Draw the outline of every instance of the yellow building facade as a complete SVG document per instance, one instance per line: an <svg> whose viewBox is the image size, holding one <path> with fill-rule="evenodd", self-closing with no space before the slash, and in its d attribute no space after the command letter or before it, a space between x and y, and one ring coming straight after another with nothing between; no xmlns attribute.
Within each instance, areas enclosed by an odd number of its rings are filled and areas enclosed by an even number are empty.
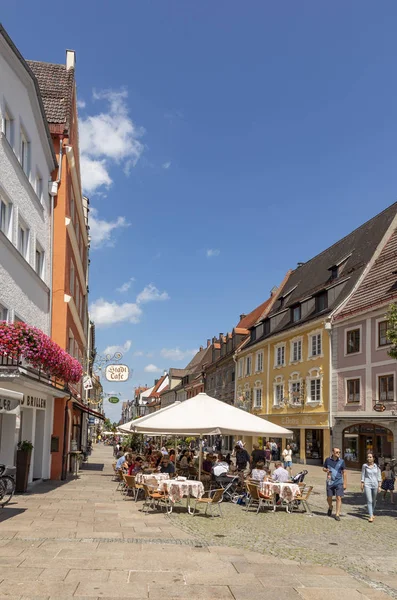
<svg viewBox="0 0 397 600"><path fill-rule="evenodd" d="M262 329L251 336L251 340L236 356L237 367L236 388L236 398L241 406L250 407L252 412L294 432L291 440L280 440L282 450L289 441L292 445L295 462L319 464L330 452L330 422L329 418L330 402L330 336L323 319L317 319L292 328L275 335L270 335L256 342L253 338L262 336ZM253 440L246 439L247 448L251 448Z"/></svg>

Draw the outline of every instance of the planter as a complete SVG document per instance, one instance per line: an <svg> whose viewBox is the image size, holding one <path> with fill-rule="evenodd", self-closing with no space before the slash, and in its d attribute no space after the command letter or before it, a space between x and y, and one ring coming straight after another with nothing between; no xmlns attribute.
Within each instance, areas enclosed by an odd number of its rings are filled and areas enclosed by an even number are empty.
<svg viewBox="0 0 397 600"><path fill-rule="evenodd" d="M17 450L16 471L16 492L22 493L27 491L29 471L30 468L32 451Z"/></svg>

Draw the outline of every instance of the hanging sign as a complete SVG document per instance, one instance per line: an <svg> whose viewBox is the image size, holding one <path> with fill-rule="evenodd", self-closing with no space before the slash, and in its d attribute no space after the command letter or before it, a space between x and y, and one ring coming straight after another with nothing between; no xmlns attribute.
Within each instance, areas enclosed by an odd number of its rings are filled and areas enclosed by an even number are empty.
<svg viewBox="0 0 397 600"><path fill-rule="evenodd" d="M83 387L85 391L93 389L93 386L91 377L88 375L86 375L83 380Z"/></svg>
<svg viewBox="0 0 397 600"><path fill-rule="evenodd" d="M384 412L386 410L386 406L382 403L378 403L380 402L374 404L373 409L374 410L377 412Z"/></svg>
<svg viewBox="0 0 397 600"><path fill-rule="evenodd" d="M105 372L105 376L107 380L113 382L117 381L122 382L127 381L129 377L129 367L125 365L119 364L111 364L106 367Z"/></svg>
<svg viewBox="0 0 397 600"><path fill-rule="evenodd" d="M119 402L119 398L115 396L112 396L108 398L108 402L113 404L117 404Z"/></svg>

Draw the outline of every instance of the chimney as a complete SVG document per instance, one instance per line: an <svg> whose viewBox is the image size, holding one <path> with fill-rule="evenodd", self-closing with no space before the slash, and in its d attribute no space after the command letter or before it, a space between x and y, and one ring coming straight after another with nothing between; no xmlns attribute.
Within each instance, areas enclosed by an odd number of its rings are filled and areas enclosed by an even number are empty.
<svg viewBox="0 0 397 600"><path fill-rule="evenodd" d="M209 339L207 339L207 348L209 348L211 344L211 340Z"/></svg>
<svg viewBox="0 0 397 600"><path fill-rule="evenodd" d="M303 267L302 266L306 263L303 262L298 262L297 264L297 268Z"/></svg>
<svg viewBox="0 0 397 600"><path fill-rule="evenodd" d="M270 296L273 297L276 293L278 291L278 287L276 286L275 286L271 289L270 294Z"/></svg>
<svg viewBox="0 0 397 600"><path fill-rule="evenodd" d="M223 341L223 333L219 333L219 342L222 343Z"/></svg>
<svg viewBox="0 0 397 600"><path fill-rule="evenodd" d="M75 51L73 50L66 50L66 69L68 70L72 68L75 68L75 64L76 60L75 55Z"/></svg>
<svg viewBox="0 0 397 600"><path fill-rule="evenodd" d="M199 351L202 351L203 350L203 346L200 346Z"/></svg>
<svg viewBox="0 0 397 600"><path fill-rule="evenodd" d="M240 320L241 320L247 316L247 315L243 313L244 314L240 314Z"/></svg>

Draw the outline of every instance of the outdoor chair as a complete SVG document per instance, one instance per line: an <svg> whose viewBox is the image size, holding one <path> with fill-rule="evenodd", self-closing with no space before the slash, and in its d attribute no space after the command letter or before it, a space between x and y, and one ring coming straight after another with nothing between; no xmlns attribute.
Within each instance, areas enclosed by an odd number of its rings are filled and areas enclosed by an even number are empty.
<svg viewBox="0 0 397 600"><path fill-rule="evenodd" d="M196 480L198 475L198 470L194 467L189 467L188 470L188 478L194 480Z"/></svg>
<svg viewBox="0 0 397 600"><path fill-rule="evenodd" d="M309 505L308 500L310 496L314 486L308 486L305 490L301 490L300 494L297 496L291 504L291 513L301 505L304 509L307 515L312 516L313 514Z"/></svg>
<svg viewBox="0 0 397 600"><path fill-rule="evenodd" d="M116 491L123 491L125 486L124 477L124 473L123 469L120 469L116 471L116 475L118 483L118 485L116 489Z"/></svg>
<svg viewBox="0 0 397 600"><path fill-rule="evenodd" d="M135 476L124 475L124 479L126 486L126 490L125 497L129 496L130 491L133 498L133 500L137 501L139 494L140 491L144 491L142 485L138 484L136 484L136 480Z"/></svg>
<svg viewBox="0 0 397 600"><path fill-rule="evenodd" d="M218 508L220 517L223 517L221 509L221 504L223 497L224 490L225 489L221 488L216 490L205 492L204 496L196 499L193 512L193 516L195 515L197 504L205 504L206 508L204 514L207 514L208 507L210 510L210 516L214 518L213 509L214 505ZM204 497L207 494L209 496Z"/></svg>
<svg viewBox="0 0 397 600"><path fill-rule="evenodd" d="M172 512L168 509L170 508L170 503L168 495L166 492L160 492L154 488L150 488L147 484L141 484L145 494L145 499L142 511L148 513L149 509L154 507L160 508L160 504L161 505L165 506L167 512Z"/></svg>
<svg viewBox="0 0 397 600"><path fill-rule="evenodd" d="M261 492L258 485L253 484L247 480L246 485L248 494L246 506L246 510L247 512L252 505L257 505L257 515L259 512L260 508L270 504L273 502L272 496L268 496Z"/></svg>

